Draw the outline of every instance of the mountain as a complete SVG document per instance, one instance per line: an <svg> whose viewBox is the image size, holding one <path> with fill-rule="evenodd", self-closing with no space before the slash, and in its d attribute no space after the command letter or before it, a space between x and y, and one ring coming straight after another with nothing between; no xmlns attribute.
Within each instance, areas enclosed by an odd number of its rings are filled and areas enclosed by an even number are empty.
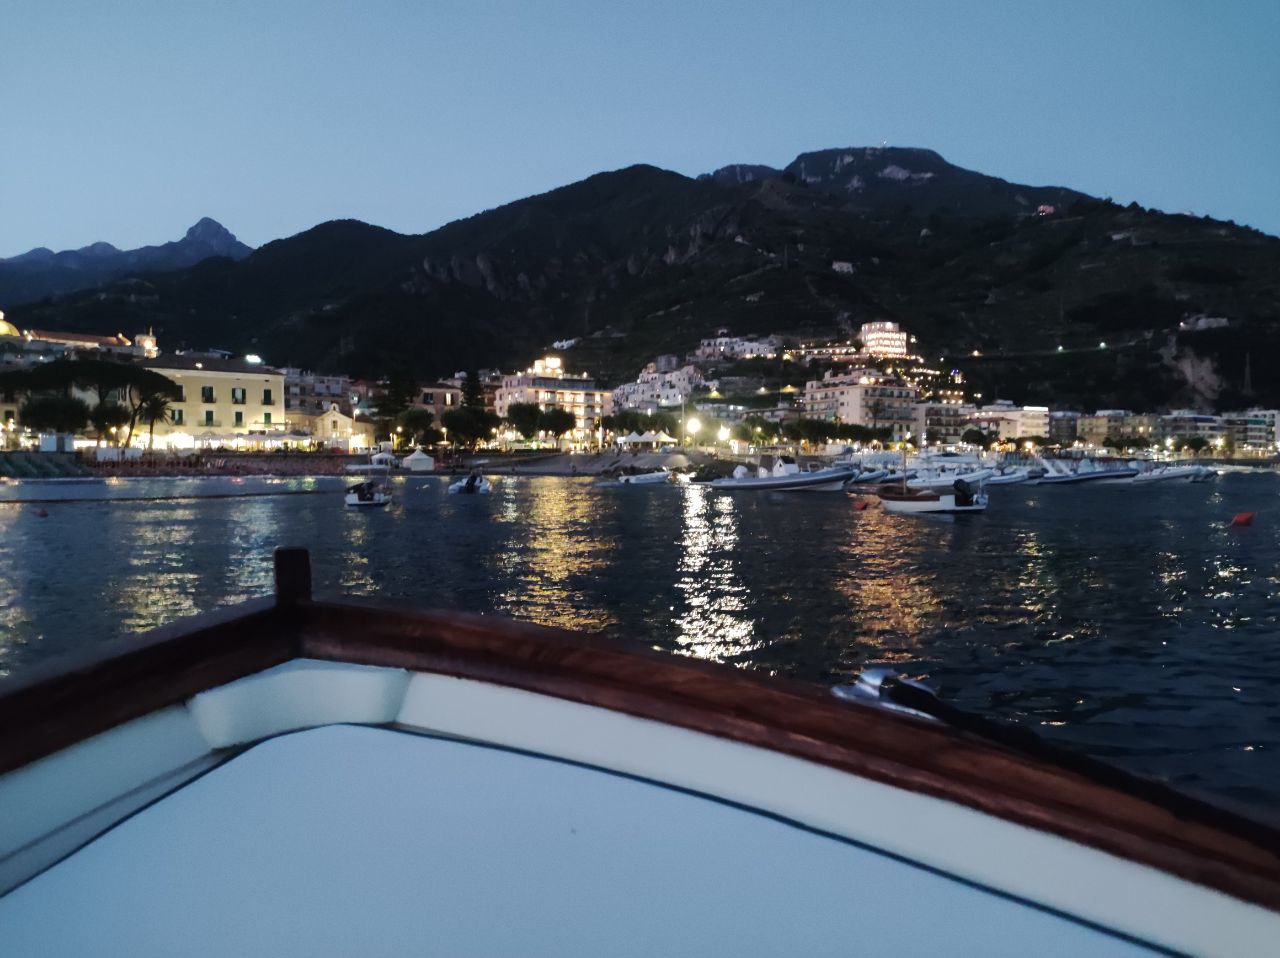
<svg viewBox="0 0 1280 958"><path fill-rule="evenodd" d="M188 267L210 257L244 258L252 251L217 221L206 217L194 224L181 240L124 251L106 242L97 242L79 249L55 252L43 246L7 259L0 258L0 301L11 305L93 287L128 272L174 270Z"/></svg>
<svg viewBox="0 0 1280 958"><path fill-rule="evenodd" d="M899 320L941 363L962 368L983 397L1086 406L1280 404L1280 380L1262 374L1280 360L1280 240L1234 224L1114 204L1065 189L1022 186L951 166L931 151L872 148L804 153L780 172L752 166L694 179L645 165L604 173L412 237L354 221L331 222L264 246L239 261L214 257L179 271L134 273L104 287L10 310L12 320L41 328L128 331L154 326L164 348L213 345L262 354L271 361L374 376L400 369L425 378L475 366L522 366L554 340L581 337L566 361L614 382L630 378L655 354L686 351L719 327L743 334L827 335L873 319ZM777 378L802 384L806 371L779 364Z"/></svg>

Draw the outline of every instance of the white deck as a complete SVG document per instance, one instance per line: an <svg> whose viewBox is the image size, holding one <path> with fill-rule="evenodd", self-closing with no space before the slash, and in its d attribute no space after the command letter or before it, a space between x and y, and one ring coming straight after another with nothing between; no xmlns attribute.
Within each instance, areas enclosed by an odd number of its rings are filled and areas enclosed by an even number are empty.
<svg viewBox="0 0 1280 958"><path fill-rule="evenodd" d="M260 744L123 823L0 901L0 940L5 954L26 956L603 955L1024 955L1101 956L1150 954L1136 945L869 850L725 804L610 773L493 748L380 729L332 726L279 737Z"/></svg>

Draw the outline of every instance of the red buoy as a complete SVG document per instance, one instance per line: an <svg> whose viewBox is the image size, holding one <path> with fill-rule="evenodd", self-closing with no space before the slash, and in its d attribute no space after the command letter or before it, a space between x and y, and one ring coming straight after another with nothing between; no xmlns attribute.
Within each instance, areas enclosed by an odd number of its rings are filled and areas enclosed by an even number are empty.
<svg viewBox="0 0 1280 958"><path fill-rule="evenodd" d="M1248 526L1252 524L1255 516L1254 512L1242 512L1236 514L1231 521L1230 526Z"/></svg>
<svg viewBox="0 0 1280 958"><path fill-rule="evenodd" d="M853 508L857 511L865 511L868 507L868 502L864 499L856 499L853 503Z"/></svg>

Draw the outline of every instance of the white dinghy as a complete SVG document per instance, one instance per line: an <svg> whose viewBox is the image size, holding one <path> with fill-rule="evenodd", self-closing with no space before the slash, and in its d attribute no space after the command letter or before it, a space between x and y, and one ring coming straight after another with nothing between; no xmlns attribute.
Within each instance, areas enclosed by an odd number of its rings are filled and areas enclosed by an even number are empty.
<svg viewBox="0 0 1280 958"><path fill-rule="evenodd" d="M967 955L1126 958L1172 954L1271 954L1280 938L1280 833L946 705L912 683L875 671L838 690L655 651L645 645L475 615L395 610L312 599L306 552L278 551L275 594L139 637L94 646L71 659L0 680L0 921L5 955L215 956L340 955Z"/></svg>
<svg viewBox="0 0 1280 958"><path fill-rule="evenodd" d="M654 485L668 483L671 479L671 474L663 469L653 472L629 474L622 474L609 484L624 485Z"/></svg>
<svg viewBox="0 0 1280 958"><path fill-rule="evenodd" d="M488 494L491 490L491 484L488 479L478 473L472 474L449 485L448 494Z"/></svg>

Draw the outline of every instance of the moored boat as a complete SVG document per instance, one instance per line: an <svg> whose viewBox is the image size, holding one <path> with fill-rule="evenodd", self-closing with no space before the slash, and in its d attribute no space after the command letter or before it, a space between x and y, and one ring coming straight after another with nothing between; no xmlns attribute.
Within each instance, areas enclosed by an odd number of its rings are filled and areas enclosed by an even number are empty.
<svg viewBox="0 0 1280 958"><path fill-rule="evenodd" d="M392 497L390 489L385 483L375 480L370 480L348 487L344 497L346 508L373 508L384 507L390 504Z"/></svg>
<svg viewBox="0 0 1280 958"><path fill-rule="evenodd" d="M447 490L449 494L488 494L491 490L491 485L488 479L476 471L468 476L450 484Z"/></svg>
<svg viewBox="0 0 1280 958"><path fill-rule="evenodd" d="M727 491L839 491L859 471L856 464L848 462L827 467L804 470L789 456L781 456L770 470L760 466L754 476L746 466L738 465L731 477L711 480L709 485L714 488Z"/></svg>
<svg viewBox="0 0 1280 958"><path fill-rule="evenodd" d="M924 489L914 490L909 488L904 491L900 486L882 487L878 495L886 511L903 514L946 513L964 513L985 511L987 504L987 497L985 493L975 490L962 480L957 480L950 491Z"/></svg>
<svg viewBox="0 0 1280 958"><path fill-rule="evenodd" d="M609 482L610 484L625 485L650 485L666 483L671 479L670 473L663 469L652 472L629 474L624 474Z"/></svg>
<svg viewBox="0 0 1280 958"><path fill-rule="evenodd" d="M646 646L483 616L385 609L313 599L305 552L277 552L276 594L0 682L0 919L7 954L421 954L476 954L846 954L851 926L861 950L886 954L1080 955L1266 954L1280 935L1280 833L1178 793L956 710L913 683L878 671L837 690L654 651Z"/></svg>
<svg viewBox="0 0 1280 958"><path fill-rule="evenodd" d="M1183 481L1188 482L1200 480L1213 476L1213 471L1197 464L1171 465L1157 466L1140 472L1132 478L1132 482L1140 484L1169 481Z"/></svg>
<svg viewBox="0 0 1280 958"><path fill-rule="evenodd" d="M1045 474L1035 481L1043 485L1059 485L1089 483L1104 483L1128 480L1138 475L1139 470L1135 467L1127 464L1100 466L1090 459L1082 459L1073 469L1061 460L1045 460L1048 469Z"/></svg>

